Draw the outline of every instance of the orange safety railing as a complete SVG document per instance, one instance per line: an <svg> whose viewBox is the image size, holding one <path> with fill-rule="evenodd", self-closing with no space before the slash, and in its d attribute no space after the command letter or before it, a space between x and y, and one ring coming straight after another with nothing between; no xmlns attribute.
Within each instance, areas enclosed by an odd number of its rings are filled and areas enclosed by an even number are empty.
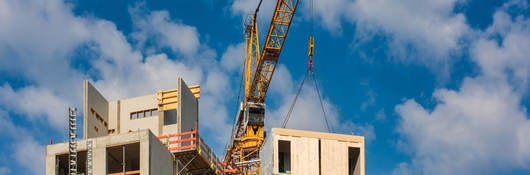
<svg viewBox="0 0 530 175"><path fill-rule="evenodd" d="M208 145L202 139L198 134L197 125L195 130L179 133L174 134L162 135L157 137L161 142L167 146L169 151L173 152L196 149L198 154L205 160L207 160L211 169L215 170L215 174L221 174L225 171L218 158Z"/></svg>
<svg viewBox="0 0 530 175"><path fill-rule="evenodd" d="M185 132L173 134L163 135L157 137L160 141L168 146L168 150L171 152L197 148L197 130L196 130Z"/></svg>

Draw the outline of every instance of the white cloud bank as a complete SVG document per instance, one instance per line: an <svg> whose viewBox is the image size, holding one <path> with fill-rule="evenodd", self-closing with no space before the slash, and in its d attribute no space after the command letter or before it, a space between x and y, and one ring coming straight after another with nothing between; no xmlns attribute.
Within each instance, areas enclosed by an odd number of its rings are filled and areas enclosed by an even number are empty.
<svg viewBox="0 0 530 175"><path fill-rule="evenodd" d="M475 77L467 77L458 90L439 89L434 92L433 97L439 102L432 110L426 109L412 99L396 106L396 111L401 117L398 127L398 132L404 137L401 141L401 148L412 156L412 161L402 163L395 169L394 174L487 174L508 173L515 169L530 169L530 119L526 108L523 104L523 98L527 98L528 80L530 73L530 20L520 16L512 18L501 9L494 14L493 23L490 27L481 33L479 38L473 42L469 52L471 57L480 69L480 73Z"/></svg>
<svg viewBox="0 0 530 175"><path fill-rule="evenodd" d="M177 77L182 77L190 84L202 84L200 115L201 121L219 121L214 125L208 125L209 122L201 122L205 132L217 133L211 143L225 143L231 127L231 121L226 113L227 95L219 90L233 89L228 74L235 69L231 55L237 56L237 48L228 49L231 53L227 54L222 64L218 61L216 52L200 42L200 35L195 27L173 21L165 10L149 12L130 10L134 23L134 30L130 37L138 45L133 47L125 34L117 29L113 22L95 18L75 16L72 12L72 4L66 4L60 0L42 0L26 1L9 0L0 2L0 73L10 77L16 77L28 83L18 88L8 82L0 83L0 110L6 110L6 118L14 118L8 114L17 114L41 129L48 130L52 133L65 133L66 119L65 112L68 106L81 106L82 96L82 79L90 79L109 100L113 100L152 93L157 90L175 88ZM30 153L38 162L32 161L31 164L18 161L20 165L35 174L42 174L44 170L44 146L32 137L28 137L23 140L16 139L9 151L12 157L23 157ZM179 58L171 58L160 52L160 48L169 48ZM87 70L81 70L76 67L77 61L88 63ZM154 38L153 48L149 48L145 43L147 38ZM74 57L79 50L86 54L79 58ZM28 129L11 122L12 128ZM141 49L151 49L151 52L142 53ZM1 173L10 171L2 168ZM33 148L31 152L26 151L29 147Z"/></svg>
<svg viewBox="0 0 530 175"><path fill-rule="evenodd" d="M456 0L403 0L399 1L391 0L358 0L354 1L350 0L318 0L314 2L314 9L315 21L334 35L343 35L342 27L346 25L354 25L356 33L354 34L353 49L376 36L385 36L388 42L385 48L388 48L388 56L400 61L425 64L443 74L448 74L452 61L451 57L461 53L462 41L469 36L471 30L468 26L465 18L463 14L457 14L453 13L454 6L460 1ZM303 13L305 16L309 16L309 3L302 3ZM345 36L350 38L350 33Z"/></svg>

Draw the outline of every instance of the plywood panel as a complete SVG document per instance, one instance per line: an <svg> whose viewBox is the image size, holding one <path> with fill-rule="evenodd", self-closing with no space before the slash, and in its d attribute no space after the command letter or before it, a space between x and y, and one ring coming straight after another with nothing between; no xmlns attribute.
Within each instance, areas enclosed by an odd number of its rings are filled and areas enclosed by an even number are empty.
<svg viewBox="0 0 530 175"><path fill-rule="evenodd" d="M292 174L314 175L318 175L319 169L318 170L319 165L318 156L318 139L310 138L292 137L291 146L292 144L291 153L292 160L291 162L292 170Z"/></svg>
<svg viewBox="0 0 530 175"><path fill-rule="evenodd" d="M348 152L346 143L333 140L321 139L321 156L322 170L323 174L338 175L347 175L348 171Z"/></svg>

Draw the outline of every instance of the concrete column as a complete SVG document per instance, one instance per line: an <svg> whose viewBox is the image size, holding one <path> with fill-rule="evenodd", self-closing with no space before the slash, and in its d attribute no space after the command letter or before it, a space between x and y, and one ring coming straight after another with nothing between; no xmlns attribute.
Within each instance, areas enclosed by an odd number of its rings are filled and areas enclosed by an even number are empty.
<svg viewBox="0 0 530 175"><path fill-rule="evenodd" d="M56 161L56 156L54 155L46 154L46 175L55 175L56 173L56 169L55 165Z"/></svg>
<svg viewBox="0 0 530 175"><path fill-rule="evenodd" d="M144 134L140 135L140 175L149 175L150 170L149 169L149 158L150 154L149 135L151 134Z"/></svg>
<svg viewBox="0 0 530 175"><path fill-rule="evenodd" d="M107 156L106 147L105 143L101 144L99 144L95 141L97 140L93 140L93 174L107 174Z"/></svg>

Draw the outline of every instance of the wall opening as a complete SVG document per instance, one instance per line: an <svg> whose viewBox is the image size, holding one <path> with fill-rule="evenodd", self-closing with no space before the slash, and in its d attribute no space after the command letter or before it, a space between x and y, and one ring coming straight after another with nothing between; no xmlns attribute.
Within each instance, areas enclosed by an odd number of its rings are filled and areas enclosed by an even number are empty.
<svg viewBox="0 0 530 175"><path fill-rule="evenodd" d="M164 125L169 125L176 124L177 122L177 113L176 109L172 109L170 110L165 110L164 113Z"/></svg>
<svg viewBox="0 0 530 175"><path fill-rule="evenodd" d="M290 173L291 171L291 146L290 141L278 140L278 163L279 173Z"/></svg>
<svg viewBox="0 0 530 175"><path fill-rule="evenodd" d="M56 164L55 168L56 175L68 175L69 171L69 154L63 154L59 155L56 155ZM86 151L78 151L77 154L77 173L80 174L86 174L86 157L87 159Z"/></svg>
<svg viewBox="0 0 530 175"><path fill-rule="evenodd" d="M352 147L348 147L348 175L360 175L359 161L360 149L361 148Z"/></svg>
<svg viewBox="0 0 530 175"><path fill-rule="evenodd" d="M140 164L140 144L138 141L137 143L115 146L107 148L107 174L119 173L123 173L123 169L129 174L139 174Z"/></svg>

